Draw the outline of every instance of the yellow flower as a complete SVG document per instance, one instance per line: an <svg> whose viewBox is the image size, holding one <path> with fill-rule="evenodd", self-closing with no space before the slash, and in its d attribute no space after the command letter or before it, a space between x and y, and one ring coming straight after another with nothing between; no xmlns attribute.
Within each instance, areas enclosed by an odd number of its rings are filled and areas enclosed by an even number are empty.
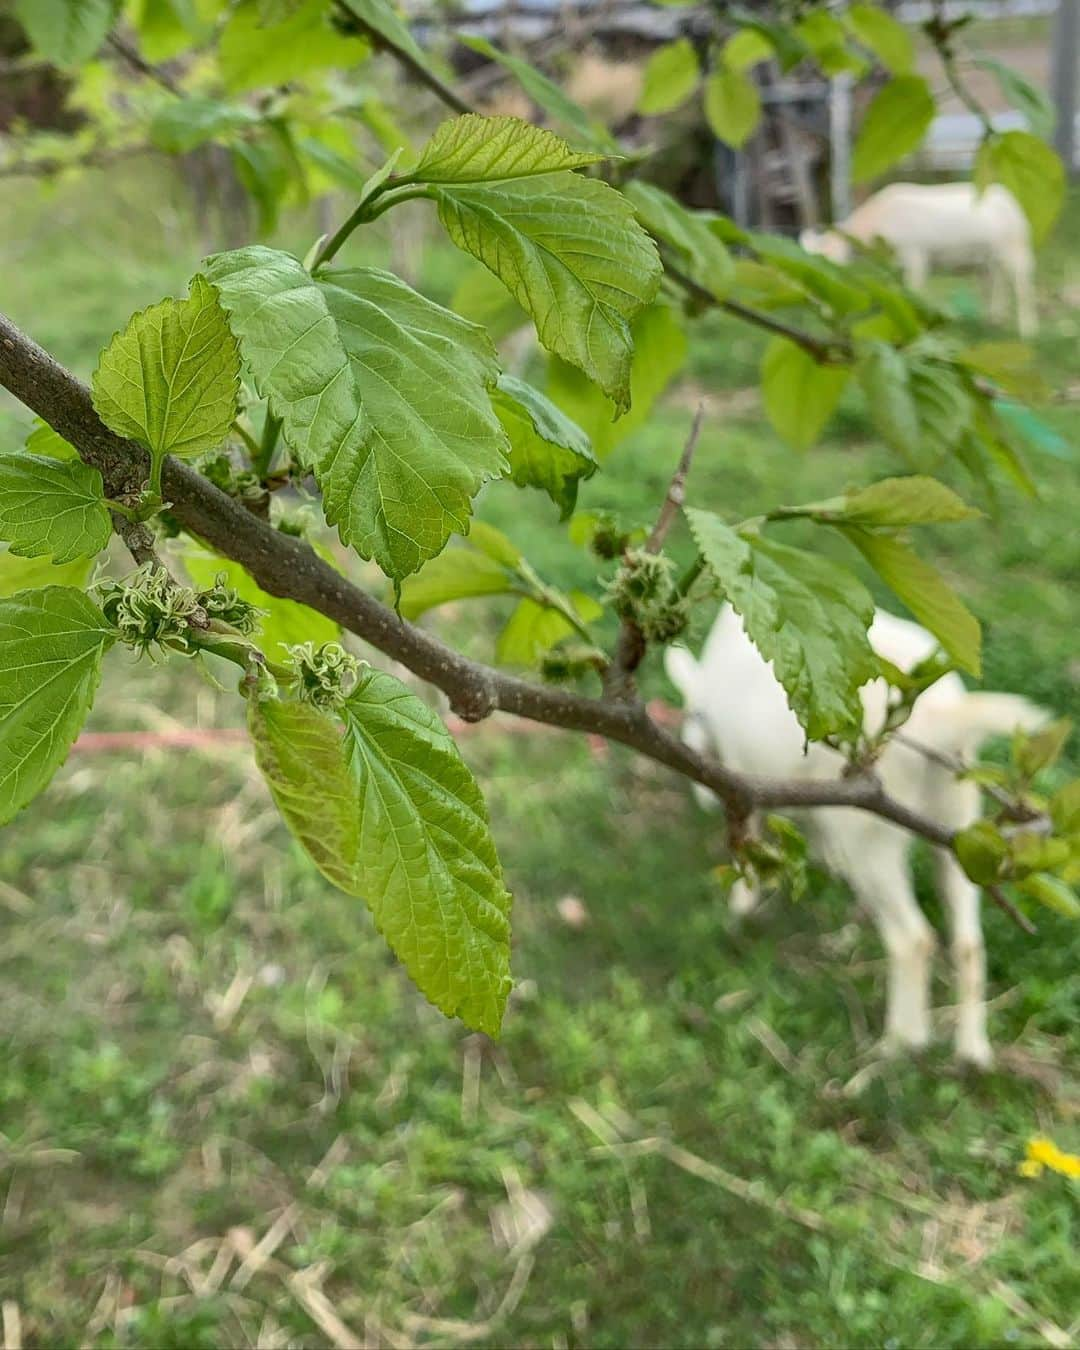
<svg viewBox="0 0 1080 1350"><path fill-rule="evenodd" d="M1035 1136L1028 1141L1025 1160L1020 1164L1018 1169L1021 1175L1027 1177L1039 1176L1045 1167L1070 1179L1080 1179L1080 1156L1060 1149L1052 1140L1041 1136Z"/></svg>

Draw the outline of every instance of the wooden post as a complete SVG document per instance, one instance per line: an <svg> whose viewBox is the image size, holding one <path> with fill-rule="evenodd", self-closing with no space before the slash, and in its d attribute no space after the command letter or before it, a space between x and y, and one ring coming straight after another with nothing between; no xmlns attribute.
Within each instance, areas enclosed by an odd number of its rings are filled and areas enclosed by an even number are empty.
<svg viewBox="0 0 1080 1350"><path fill-rule="evenodd" d="M1080 0L1060 0L1053 29L1051 86L1057 119L1054 140L1055 148L1065 164L1067 172L1071 178L1076 172L1076 133L1078 64L1080 64Z"/></svg>
<svg viewBox="0 0 1080 1350"><path fill-rule="evenodd" d="M834 223L847 219L851 212L852 80L850 73L840 73L831 82L829 110L830 130L830 158L829 162L831 218Z"/></svg>

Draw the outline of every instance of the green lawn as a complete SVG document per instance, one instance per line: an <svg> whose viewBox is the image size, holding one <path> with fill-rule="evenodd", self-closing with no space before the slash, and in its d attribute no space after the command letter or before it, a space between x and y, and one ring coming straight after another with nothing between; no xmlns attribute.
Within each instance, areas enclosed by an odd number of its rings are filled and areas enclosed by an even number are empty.
<svg viewBox="0 0 1080 1350"><path fill-rule="evenodd" d="M1025 938L995 909L986 914L998 1069L984 1076L959 1075L945 1051L872 1070L860 1095L844 1088L869 1063L883 1008L880 946L839 887L822 877L799 907L777 899L748 927L732 925L709 871L722 857L722 832L665 770L558 732L520 733L498 718L461 742L485 789L514 896L516 993L498 1046L444 1021L412 991L358 904L329 889L289 840L243 746L73 756L48 791L0 835L0 1291L28 1346L242 1347L351 1345L858 1347L1072 1345L1080 1336L1078 1189L1059 1176L1018 1177L1027 1138L1040 1132L1078 1149L1078 935L1066 920L1041 914L1039 937ZM60 191L0 206L4 307L58 356L88 375L97 350L132 310L184 285L198 254L179 194L150 216L145 179L121 181L127 227L121 241L99 191ZM760 344L730 324L707 321L696 335L686 381L581 497L638 521L652 517L701 391L714 392L689 498L739 516L763 503L819 496L897 465L873 448L854 397L825 447L798 458L782 448L738 389L751 381ZM1057 448L1034 459L1043 499L1004 498L999 517L928 537L930 550L986 623L986 681L1079 716L1080 461ZM186 671L138 666L117 656L91 721L92 730L238 726L237 700ZM510 531L537 565L565 585L588 581L588 560L553 533L554 509L503 484L485 494L481 514ZM1043 268L1042 364L1057 386L1076 385L1080 266L1059 244ZM470 650L489 654L500 608L460 612ZM1059 401L1045 415L1070 445L1080 427L1075 402ZM972 312L972 285L945 280L939 291ZM556 907L567 896L582 901L588 921L572 927ZM951 991L941 971L934 991L944 1041ZM13 438L29 419L4 403L0 430ZM649 691L670 696L660 673L648 671Z"/></svg>

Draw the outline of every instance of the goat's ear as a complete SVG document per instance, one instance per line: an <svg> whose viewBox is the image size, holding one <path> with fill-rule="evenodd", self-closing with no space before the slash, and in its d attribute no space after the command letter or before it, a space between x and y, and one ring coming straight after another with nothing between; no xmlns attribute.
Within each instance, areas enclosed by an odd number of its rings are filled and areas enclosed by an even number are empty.
<svg viewBox="0 0 1080 1350"><path fill-rule="evenodd" d="M664 662L667 675L686 700L691 698L697 686L698 664L686 648L671 646L665 649Z"/></svg>

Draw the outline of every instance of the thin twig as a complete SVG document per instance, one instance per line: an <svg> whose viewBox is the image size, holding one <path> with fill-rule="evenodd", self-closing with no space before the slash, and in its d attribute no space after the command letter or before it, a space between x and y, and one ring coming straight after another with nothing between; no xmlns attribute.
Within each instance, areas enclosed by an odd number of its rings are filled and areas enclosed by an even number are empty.
<svg viewBox="0 0 1080 1350"><path fill-rule="evenodd" d="M983 887L983 889L992 902L1007 915L1028 935L1036 935L1038 930L1035 924L1022 913L1008 897L999 885L991 884Z"/></svg>
<svg viewBox="0 0 1080 1350"><path fill-rule="evenodd" d="M700 403L695 413L692 425L679 461L664 498L659 515L644 547L646 552L655 554L660 552L672 524L685 499L685 486L692 460L702 429L705 410L704 404Z"/></svg>
<svg viewBox="0 0 1080 1350"><path fill-rule="evenodd" d="M160 66L155 65L144 58L134 45L114 31L108 34L107 43L134 69L147 78L153 81L177 97L183 97L182 90L172 76Z"/></svg>
<svg viewBox="0 0 1080 1350"><path fill-rule="evenodd" d="M447 106L457 113L466 114L476 112L474 108L424 64L416 59L406 50L394 44L375 28L365 22L348 4L341 6L341 11L351 27L366 34L377 50L385 50L420 83L429 89Z"/></svg>

